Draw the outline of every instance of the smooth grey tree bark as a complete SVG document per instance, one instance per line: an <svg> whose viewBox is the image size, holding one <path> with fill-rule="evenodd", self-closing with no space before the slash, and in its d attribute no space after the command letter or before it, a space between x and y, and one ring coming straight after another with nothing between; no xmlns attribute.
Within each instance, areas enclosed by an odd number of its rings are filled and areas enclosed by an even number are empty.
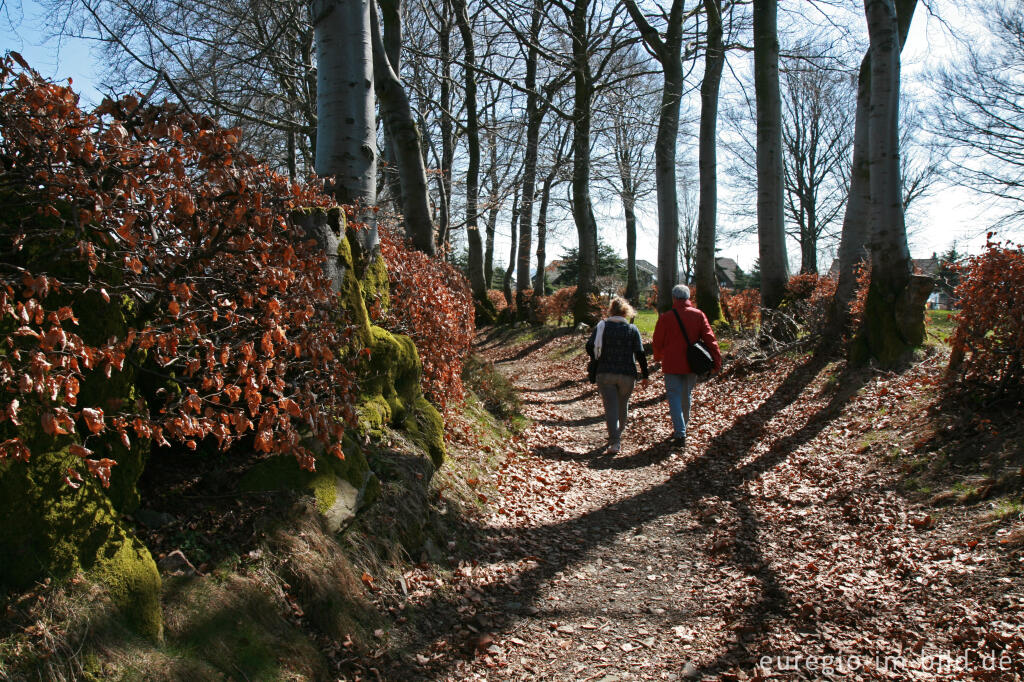
<svg viewBox="0 0 1024 682"><path fill-rule="evenodd" d="M869 153L872 104L872 51L870 47L859 69L852 165L849 192L838 255L840 271L836 292L833 298L829 324L826 333L827 341L834 343L839 341L849 327L851 306L857 290L857 275L860 264L867 262L870 251L872 190L871 185L871 158ZM895 4L899 52L904 48L917 0L900 0ZM870 0L865 0L866 13ZM896 119L898 124L898 98ZM898 66L899 55L897 51L896 58Z"/></svg>
<svg viewBox="0 0 1024 682"><path fill-rule="evenodd" d="M487 283L484 277L483 258L483 246L478 223L478 207L480 152L479 125L477 109L477 94L475 54L473 37L468 14L466 0L452 0L453 10L463 43L464 49L465 93L466 123L465 130L468 158L466 177L466 225L468 248L468 265L471 290L480 310L481 306L487 308L486 298Z"/></svg>
<svg viewBox="0 0 1024 682"><path fill-rule="evenodd" d="M723 39L723 27L720 0L703 0L708 24L705 58L705 71L701 86L701 106L699 136L699 197L697 249L694 270L696 302L712 324L723 318L716 275L715 256L717 217L717 155L716 142L719 90L725 59Z"/></svg>
<svg viewBox="0 0 1024 682"><path fill-rule="evenodd" d="M546 108L540 107L537 89L537 73L539 58L538 47L544 5L543 0L534 0L532 9L525 75L526 103L526 147L524 154L522 189L519 218L518 257L516 264L516 292L517 316L520 321L528 319L530 312L526 303L525 292L531 289L532 284L529 276L532 239L533 208L535 197L540 134Z"/></svg>
<svg viewBox="0 0 1024 682"><path fill-rule="evenodd" d="M869 52L871 71L868 153L870 168L869 182L871 197L869 212L871 264L871 281L865 305L864 319L853 349L854 360L863 360L870 356L887 368L896 365L906 352L922 343L925 336L923 304L934 285L930 278L914 276L907 241L899 161L899 107L901 35L897 6L892 0L864 0L870 43ZM899 9L910 15L917 0L903 0Z"/></svg>
<svg viewBox="0 0 1024 682"><path fill-rule="evenodd" d="M365 226L355 234L360 260L372 258L378 247L377 228L373 208L376 203L376 170L374 92L374 79L370 0L314 0L311 4L317 55L317 126L315 167L318 174L333 178L333 193L339 203L356 206L358 221ZM336 257L339 235L331 233L316 236L326 250L329 258Z"/></svg>
<svg viewBox="0 0 1024 682"><path fill-rule="evenodd" d="M671 289L677 283L678 259L679 219L676 174L676 154L679 125L679 114L684 82L683 67L683 40L684 0L674 0L668 13L664 39L647 21L634 0L625 0L625 6L648 48L662 66L664 80L655 155L656 163L655 171L659 227L658 250L658 310L666 310L671 307ZM634 280L627 287L627 292L637 284ZM635 281L635 265L630 270ZM627 226L631 216L627 212ZM634 288L633 299L638 295ZM632 237L635 244L635 230Z"/></svg>
<svg viewBox="0 0 1024 682"><path fill-rule="evenodd" d="M777 33L777 0L753 0L754 47L754 75L757 110L757 214L762 307L770 309L777 308L782 300L789 277L785 238L784 206L784 178L782 150L782 111L779 81L779 45Z"/></svg>
<svg viewBox="0 0 1024 682"><path fill-rule="evenodd" d="M374 68L374 81L384 124L396 161L401 187L402 206L407 233L414 247L432 257L435 253L434 228L431 213L425 166L422 153L422 141L408 96L390 60L385 44L375 4L370 2Z"/></svg>
<svg viewBox="0 0 1024 682"><path fill-rule="evenodd" d="M573 306L574 323L591 323L595 320L589 306L591 296L597 293L597 228L590 197L591 151L591 127L593 88L593 79L591 71L588 20L590 0L575 0L570 16L570 28L572 48L572 64L574 85L572 209L578 237L579 270L576 295Z"/></svg>
<svg viewBox="0 0 1024 682"><path fill-rule="evenodd" d="M513 264L517 263L517 251L519 244L517 233L519 228L520 210L520 188L517 184L513 192L513 202L511 219L510 224L511 233L510 238L510 244L509 265L505 271L502 283L502 289L507 305L512 306L515 302L515 296L512 290L512 285L514 273Z"/></svg>

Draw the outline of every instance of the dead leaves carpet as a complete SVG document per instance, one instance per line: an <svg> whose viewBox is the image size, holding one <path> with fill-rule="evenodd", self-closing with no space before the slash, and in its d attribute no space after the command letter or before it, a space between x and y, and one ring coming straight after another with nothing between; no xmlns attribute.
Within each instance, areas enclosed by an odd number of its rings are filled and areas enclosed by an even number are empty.
<svg viewBox="0 0 1024 682"><path fill-rule="evenodd" d="M941 358L928 359L901 374L841 374L842 364L812 357L779 360L772 366L734 371L696 388L687 449L674 449L666 443L670 428L660 375L635 395L621 454L607 456L600 398L583 377L582 338L569 336L511 346L481 337L477 348L516 383L532 426L510 446L492 480L498 499L490 499L479 550L463 559L449 581L425 581L402 608L437 623L399 654L382 656L372 675L388 679L486 680L879 679L1020 679L1024 669L1022 553L992 537L974 538L954 513L936 518L895 492L893 474L870 445L877 432L911 439L919 403L941 373Z"/></svg>

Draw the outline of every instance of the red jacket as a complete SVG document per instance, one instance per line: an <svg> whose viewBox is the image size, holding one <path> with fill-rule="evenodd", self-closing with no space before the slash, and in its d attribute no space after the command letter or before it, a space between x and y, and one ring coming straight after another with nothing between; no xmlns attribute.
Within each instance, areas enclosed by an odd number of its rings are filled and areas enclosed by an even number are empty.
<svg viewBox="0 0 1024 682"><path fill-rule="evenodd" d="M686 343L674 313L670 310L660 315L655 328L653 338L653 358L662 362L662 371L666 374L687 374L692 373L686 357ZM710 352L714 360L714 370L720 370L722 361L720 350L711 327L704 313L694 306L690 300L674 299L673 304L674 311L678 312L691 342L701 340Z"/></svg>

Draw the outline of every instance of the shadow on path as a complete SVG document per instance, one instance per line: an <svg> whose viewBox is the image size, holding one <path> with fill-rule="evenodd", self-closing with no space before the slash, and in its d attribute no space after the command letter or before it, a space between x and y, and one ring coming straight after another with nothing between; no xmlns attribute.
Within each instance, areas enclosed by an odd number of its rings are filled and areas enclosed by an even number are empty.
<svg viewBox="0 0 1024 682"><path fill-rule="evenodd" d="M730 563L754 579L760 590L760 598L732 618L748 634L757 635L755 640L739 638L722 655L699 671L707 676L738 664L754 665L752 650L768 639L771 618L786 616L788 597L780 587L778 576L760 551L761 523L743 487L788 457L794 449L814 438L845 405L864 381L848 377L839 381L828 405L809 417L797 431L775 442L769 451L746 463L750 450L764 437L766 423L796 400L830 362L830 358L814 355L792 370L770 398L751 411L741 415L670 478L639 493L564 521L536 527L482 531L490 536L483 549L495 559L535 555L539 564L510 581L481 589L494 604L531 604L554 577L587 558L588 553L614 540L615 536L684 510L699 508L703 499L716 498L731 504L739 516L739 527L727 551L716 559ZM460 620L457 603L440 596L412 608L440 629L420 645L426 652L436 638L450 635L451 626ZM667 447L656 445L623 458L600 456L589 463L595 469L635 469L662 461L671 451ZM593 457L592 453L573 453L555 445L535 451L538 456L554 459L582 460ZM488 626L496 634L504 629L503 614L495 614ZM571 420L559 424L584 426L595 420ZM403 674L422 674L422 669L409 668ZM561 548L563 552L548 552L552 548ZM482 559L468 554L465 559Z"/></svg>

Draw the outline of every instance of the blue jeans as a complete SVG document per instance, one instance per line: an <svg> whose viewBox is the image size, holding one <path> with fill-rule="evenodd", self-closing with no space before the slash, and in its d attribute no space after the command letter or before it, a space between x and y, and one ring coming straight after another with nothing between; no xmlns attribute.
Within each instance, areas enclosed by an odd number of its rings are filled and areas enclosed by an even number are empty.
<svg viewBox="0 0 1024 682"><path fill-rule="evenodd" d="M691 403L691 394L697 380L697 374L664 374L665 383L670 414L673 425L673 436L685 438Z"/></svg>

